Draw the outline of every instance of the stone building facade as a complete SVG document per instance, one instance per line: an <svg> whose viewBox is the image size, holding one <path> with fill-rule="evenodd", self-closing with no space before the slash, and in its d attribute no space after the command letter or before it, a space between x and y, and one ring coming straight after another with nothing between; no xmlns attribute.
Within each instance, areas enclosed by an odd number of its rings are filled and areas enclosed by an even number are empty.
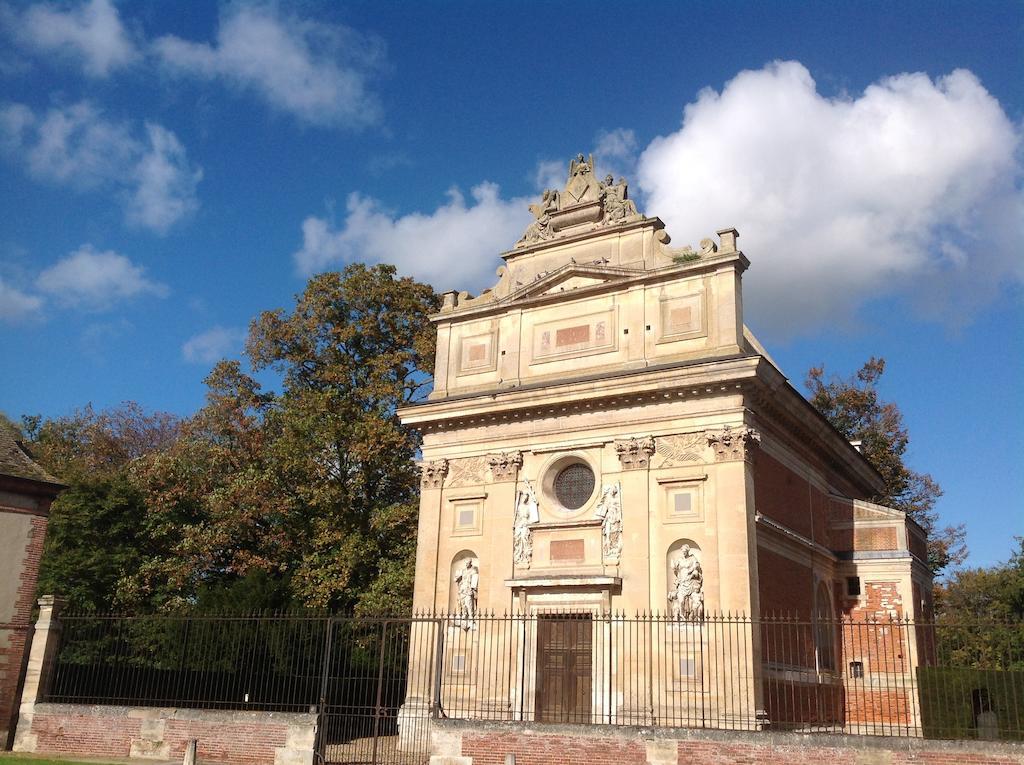
<svg viewBox="0 0 1024 765"><path fill-rule="evenodd" d="M50 504L64 486L34 461L12 431L0 422L0 745L7 749L13 736L19 695L19 686L26 661L38 572L46 529Z"/></svg>
<svg viewBox="0 0 1024 765"><path fill-rule="evenodd" d="M423 433L422 482L414 605L420 611L454 611L471 627L474 611L543 614L660 613L688 621L723 612L760 617L783 613L803 618L879 615L919 617L927 613L930 584L923 531L904 514L866 501L882 491L882 479L863 457L795 389L743 322L742 277L750 262L737 246L738 231L725 227L695 247L673 247L661 220L638 213L624 180L596 178L593 157L572 160L564 190L547 190L531 210L536 218L513 249L503 254L496 285L477 296L449 291L433 320L438 330L434 390L427 401L400 411L403 422ZM771 659L754 635L745 659L758 678L769 678ZM749 682L745 690L758 710L770 707L768 681ZM819 646L810 660L815 668L841 673L834 651Z"/></svg>

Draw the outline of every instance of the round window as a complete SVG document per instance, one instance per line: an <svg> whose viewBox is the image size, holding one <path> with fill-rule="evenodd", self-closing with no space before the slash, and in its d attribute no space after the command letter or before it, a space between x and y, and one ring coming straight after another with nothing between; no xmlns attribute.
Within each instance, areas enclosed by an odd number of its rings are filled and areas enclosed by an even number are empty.
<svg viewBox="0 0 1024 765"><path fill-rule="evenodd" d="M595 476L590 467L582 463L573 463L561 470L556 476L553 483L554 494L563 507L568 510L576 510L580 508L591 498L595 485Z"/></svg>

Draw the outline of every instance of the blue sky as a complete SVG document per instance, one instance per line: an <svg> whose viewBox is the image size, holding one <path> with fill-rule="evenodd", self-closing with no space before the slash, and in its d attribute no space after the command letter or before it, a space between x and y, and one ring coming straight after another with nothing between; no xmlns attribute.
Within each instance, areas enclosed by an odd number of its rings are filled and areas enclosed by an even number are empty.
<svg viewBox="0 0 1024 765"><path fill-rule="evenodd" d="M888 359L882 394L900 403L911 431L911 466L932 473L947 492L938 505L945 522L967 522L972 564L986 565L1008 557L1012 535L1024 533L1024 410L1019 401L1022 376L1022 119L1024 115L1024 6L1017 2L933 3L672 3L630 4L305 2L273 4L95 1L0 4L0 350L7 361L0 383L0 411L59 416L87 403L101 408L129 400L186 415L203 404L203 378L218 356L239 354L246 323L261 310L287 306L311 273L358 259L390 262L441 289L489 287L499 252L510 247L530 219L525 204L541 187L564 181L565 162L578 151L596 152L600 170L627 176L642 211L662 217L678 245L735 225L752 266L745 279L746 319L798 387L812 364L849 374L872 354Z"/></svg>

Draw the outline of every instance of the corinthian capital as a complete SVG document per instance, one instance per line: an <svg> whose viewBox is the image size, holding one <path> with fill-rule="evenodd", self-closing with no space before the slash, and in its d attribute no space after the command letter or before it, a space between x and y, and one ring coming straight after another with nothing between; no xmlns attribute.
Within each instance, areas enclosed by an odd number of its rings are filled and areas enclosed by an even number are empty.
<svg viewBox="0 0 1024 765"><path fill-rule="evenodd" d="M642 438L633 438L615 442L615 450L624 470L641 469L648 467L650 458L655 452L656 445L653 437L649 436Z"/></svg>
<svg viewBox="0 0 1024 765"><path fill-rule="evenodd" d="M523 461L522 452L518 451L487 455L487 462L495 481L505 481L516 479L518 469L522 466Z"/></svg>
<svg viewBox="0 0 1024 765"><path fill-rule="evenodd" d="M441 459L433 461L421 463L421 485L423 489L432 488L441 488L445 477L448 471L448 459Z"/></svg>
<svg viewBox="0 0 1024 765"><path fill-rule="evenodd" d="M706 435L708 444L714 449L716 462L747 459L751 448L760 444L761 437L757 431L749 427L734 428L726 426L719 431L708 431Z"/></svg>

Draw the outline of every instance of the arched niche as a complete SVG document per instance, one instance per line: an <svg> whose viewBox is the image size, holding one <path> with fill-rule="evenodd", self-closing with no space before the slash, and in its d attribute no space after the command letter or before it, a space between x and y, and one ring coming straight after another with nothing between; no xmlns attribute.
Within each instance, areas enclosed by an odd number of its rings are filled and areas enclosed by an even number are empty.
<svg viewBox="0 0 1024 765"><path fill-rule="evenodd" d="M693 539L681 538L673 542L668 548L666 555L666 613L677 618L700 618L705 614L703 558L701 548Z"/></svg>
<svg viewBox="0 0 1024 765"><path fill-rule="evenodd" d="M449 587L448 610L449 614L456 614L460 611L459 594L459 585L456 579L458 574L467 568L467 561L471 561L479 575L480 563L479 556L471 549L462 549L453 558L450 567L448 582Z"/></svg>

